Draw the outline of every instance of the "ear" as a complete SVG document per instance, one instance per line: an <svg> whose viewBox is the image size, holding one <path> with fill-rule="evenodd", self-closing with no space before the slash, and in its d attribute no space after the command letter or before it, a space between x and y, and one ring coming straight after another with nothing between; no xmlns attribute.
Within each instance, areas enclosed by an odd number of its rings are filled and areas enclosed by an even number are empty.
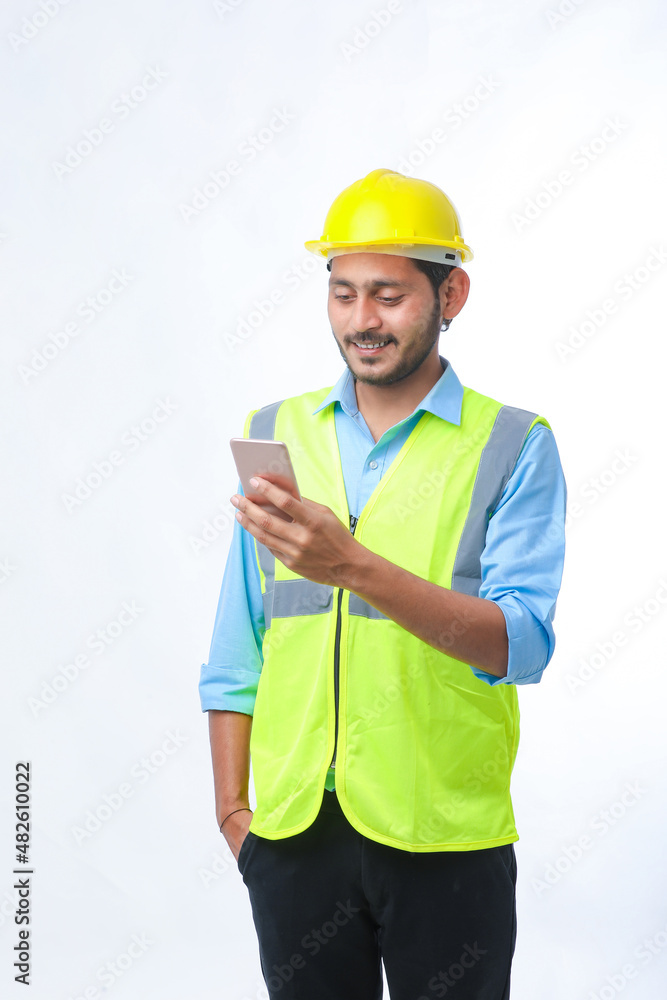
<svg viewBox="0 0 667 1000"><path fill-rule="evenodd" d="M465 304L469 293L470 281L468 274L459 267L455 267L448 277L441 285L439 291L441 309L443 319L452 319L457 316Z"/></svg>

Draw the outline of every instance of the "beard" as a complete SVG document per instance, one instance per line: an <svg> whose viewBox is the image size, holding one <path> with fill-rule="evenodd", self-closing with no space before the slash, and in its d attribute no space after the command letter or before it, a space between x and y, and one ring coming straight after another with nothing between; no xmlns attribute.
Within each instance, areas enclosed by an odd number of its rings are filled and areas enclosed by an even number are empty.
<svg viewBox="0 0 667 1000"><path fill-rule="evenodd" d="M394 384L408 377L422 365L438 342L442 323L440 315L440 302L436 299L432 312L424 327L417 334L415 339L398 359L394 367L389 371L375 374L370 364L372 359L364 363L364 371L360 374L354 371L350 365L346 354L338 339L334 337L342 357L355 380L362 383L378 386ZM386 338L378 337L378 340L391 339L395 343L394 338Z"/></svg>

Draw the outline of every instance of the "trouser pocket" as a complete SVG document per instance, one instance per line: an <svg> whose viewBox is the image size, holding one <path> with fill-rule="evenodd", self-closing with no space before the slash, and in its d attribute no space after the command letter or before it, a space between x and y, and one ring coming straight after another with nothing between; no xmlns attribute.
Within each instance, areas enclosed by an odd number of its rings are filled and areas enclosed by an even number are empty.
<svg viewBox="0 0 667 1000"><path fill-rule="evenodd" d="M255 836L252 832L248 831L244 839L240 849L237 861L237 867L242 876L244 875L248 854L252 845L251 841Z"/></svg>

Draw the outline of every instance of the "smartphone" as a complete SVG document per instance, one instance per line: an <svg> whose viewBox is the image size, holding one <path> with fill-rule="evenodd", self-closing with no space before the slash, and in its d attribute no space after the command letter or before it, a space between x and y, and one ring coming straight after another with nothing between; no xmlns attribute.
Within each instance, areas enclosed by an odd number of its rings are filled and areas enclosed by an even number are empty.
<svg viewBox="0 0 667 1000"><path fill-rule="evenodd" d="M293 518L270 502L262 494L255 491L249 483L251 477L260 476L301 500L300 494L286 443L281 441L246 438L231 438L230 444L245 497L262 507L269 513L292 523Z"/></svg>

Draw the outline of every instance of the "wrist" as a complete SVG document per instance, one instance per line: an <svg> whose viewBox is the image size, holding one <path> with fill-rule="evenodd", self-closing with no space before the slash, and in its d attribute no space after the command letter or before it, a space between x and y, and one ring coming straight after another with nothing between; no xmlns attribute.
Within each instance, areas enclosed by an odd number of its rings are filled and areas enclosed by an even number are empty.
<svg viewBox="0 0 667 1000"><path fill-rule="evenodd" d="M359 542L355 540L355 547L351 550L352 557L341 576L341 581L338 585L344 589L354 593L365 592L368 581L371 578L376 561L382 558Z"/></svg>
<svg viewBox="0 0 667 1000"><path fill-rule="evenodd" d="M248 797L245 798L231 799L216 805L216 817L219 828L227 816L236 810L245 809L249 808Z"/></svg>
<svg viewBox="0 0 667 1000"><path fill-rule="evenodd" d="M220 832L222 832L225 825L227 821L233 816L242 812L254 812L249 806L240 806L232 810L223 817L219 825Z"/></svg>

